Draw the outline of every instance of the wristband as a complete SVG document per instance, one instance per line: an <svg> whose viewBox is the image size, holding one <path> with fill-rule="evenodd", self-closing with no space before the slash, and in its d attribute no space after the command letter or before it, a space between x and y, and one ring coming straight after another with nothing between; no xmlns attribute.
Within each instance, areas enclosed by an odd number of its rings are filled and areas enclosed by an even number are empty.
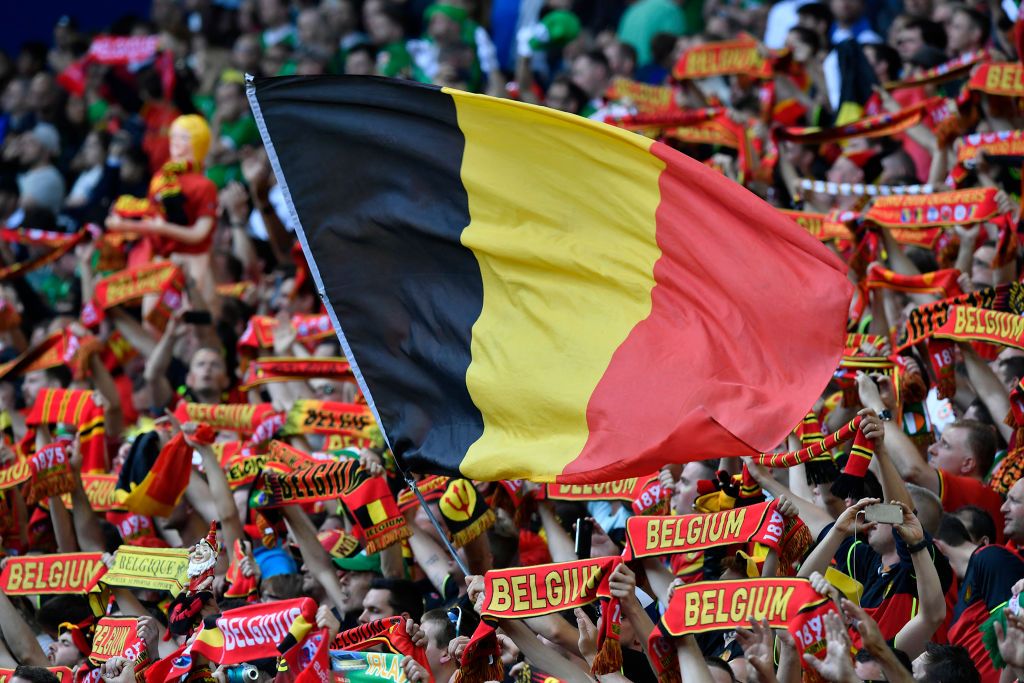
<svg viewBox="0 0 1024 683"><path fill-rule="evenodd" d="M914 554L921 551L931 547L932 543L931 539L926 537L919 542L913 545L908 545L907 547L909 554Z"/></svg>

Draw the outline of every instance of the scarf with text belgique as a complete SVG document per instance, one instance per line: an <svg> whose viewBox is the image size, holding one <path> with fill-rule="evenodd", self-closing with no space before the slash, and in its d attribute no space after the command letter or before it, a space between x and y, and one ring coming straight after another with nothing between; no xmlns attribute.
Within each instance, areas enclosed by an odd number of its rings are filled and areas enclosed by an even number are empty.
<svg viewBox="0 0 1024 683"><path fill-rule="evenodd" d="M678 587L672 594L668 608L648 639L648 650L660 683L682 683L673 639L690 634L749 627L750 619L766 619L772 628L786 628L796 641L798 658L807 653L820 658L824 656L826 646L823 616L835 609L830 600L814 591L807 579L781 578L762 578L758 579L708 581Z"/></svg>
<svg viewBox="0 0 1024 683"><path fill-rule="evenodd" d="M861 417L857 416L837 431L798 451L775 453L763 453L754 457L755 461L762 465L770 467L791 467L808 462L827 453L840 444L853 439L853 445L848 459L843 471L832 486L832 493L838 497L844 498L849 495L858 496L873 455L873 445L860 429Z"/></svg>
<svg viewBox="0 0 1024 683"><path fill-rule="evenodd" d="M482 683L487 680L501 680L500 652L495 633L497 619L517 619L554 613L583 606L600 599L604 625L598 635L598 655L591 670L596 676L619 671L622 665L621 647L619 643L619 603L609 592L608 577L623 560L619 557L602 557L575 561L488 571L484 577L485 588L481 621L464 652L456 683Z"/></svg>
<svg viewBox="0 0 1024 683"><path fill-rule="evenodd" d="M251 499L257 507L272 508L340 498L353 518L353 534L364 542L367 553L375 553L412 535L404 516L400 513L385 477L369 475L354 458L338 461L317 461L314 465L290 472L281 472L267 468L256 481Z"/></svg>
<svg viewBox="0 0 1024 683"><path fill-rule="evenodd" d="M32 428L48 424L65 424L75 426L77 430L82 461L81 469L82 473L103 472L107 471L104 410L97 404L93 391L74 389L58 389L48 388L40 390L34 403L26 418L26 425Z"/></svg>

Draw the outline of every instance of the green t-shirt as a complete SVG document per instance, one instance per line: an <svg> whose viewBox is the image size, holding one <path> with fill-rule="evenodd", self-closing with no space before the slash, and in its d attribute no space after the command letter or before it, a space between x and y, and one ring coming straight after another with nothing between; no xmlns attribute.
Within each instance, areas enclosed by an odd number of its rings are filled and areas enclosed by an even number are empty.
<svg viewBox="0 0 1024 683"><path fill-rule="evenodd" d="M654 35L661 33L668 33L674 35L692 35L703 29L703 0L686 0L684 8L673 0L640 0L627 9L620 22L618 34L621 40L633 46L637 51L637 66L647 66L651 61L650 42Z"/></svg>
<svg viewBox="0 0 1024 683"><path fill-rule="evenodd" d="M241 149L242 147L259 145L261 140L254 118L250 113L235 121L222 122L220 128L221 137L230 140L234 149ZM207 177L220 189L232 181L237 181L241 182L243 178L239 163L223 164L209 166L206 172Z"/></svg>

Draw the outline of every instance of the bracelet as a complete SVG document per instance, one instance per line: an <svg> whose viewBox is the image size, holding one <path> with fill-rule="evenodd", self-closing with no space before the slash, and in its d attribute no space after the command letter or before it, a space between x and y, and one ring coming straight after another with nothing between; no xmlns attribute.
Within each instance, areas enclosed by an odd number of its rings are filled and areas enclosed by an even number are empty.
<svg viewBox="0 0 1024 683"><path fill-rule="evenodd" d="M925 538L919 542L913 545L908 545L907 547L909 554L914 554L921 551L931 547L932 543L931 539Z"/></svg>

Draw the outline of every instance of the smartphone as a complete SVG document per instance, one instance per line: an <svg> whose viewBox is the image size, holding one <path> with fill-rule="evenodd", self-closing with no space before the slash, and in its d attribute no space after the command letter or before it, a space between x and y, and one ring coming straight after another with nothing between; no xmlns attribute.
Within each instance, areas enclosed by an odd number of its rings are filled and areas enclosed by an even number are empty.
<svg viewBox="0 0 1024 683"><path fill-rule="evenodd" d="M587 518L578 518L576 524L576 528L575 549L578 559L589 559L591 555L591 541L593 529L593 522Z"/></svg>
<svg viewBox="0 0 1024 683"><path fill-rule="evenodd" d="M212 316L209 311L190 311L185 312L182 317L182 321L187 324L200 325L212 325Z"/></svg>
<svg viewBox="0 0 1024 683"><path fill-rule="evenodd" d="M865 508L865 522L871 522L889 524L899 524L903 522L903 512L901 506L890 504L874 504Z"/></svg>

